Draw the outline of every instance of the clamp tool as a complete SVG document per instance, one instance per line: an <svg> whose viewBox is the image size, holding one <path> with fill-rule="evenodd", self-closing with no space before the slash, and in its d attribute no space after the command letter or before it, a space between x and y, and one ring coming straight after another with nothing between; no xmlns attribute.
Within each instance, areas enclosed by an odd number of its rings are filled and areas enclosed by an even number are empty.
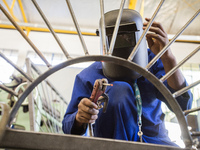
<svg viewBox="0 0 200 150"><path fill-rule="evenodd" d="M108 102L108 98L109 100L107 93L106 95L105 91L107 87L108 86L112 86L112 84L108 84L108 80L104 78L102 79L97 79L94 84L92 93L90 97L90 100L96 104L97 104L98 108L99 109L103 108L103 112L105 113L107 108ZM89 134L90 136L94 136L93 131L92 125L93 124L89 123ZM101 104L105 103L104 104L104 105Z"/></svg>

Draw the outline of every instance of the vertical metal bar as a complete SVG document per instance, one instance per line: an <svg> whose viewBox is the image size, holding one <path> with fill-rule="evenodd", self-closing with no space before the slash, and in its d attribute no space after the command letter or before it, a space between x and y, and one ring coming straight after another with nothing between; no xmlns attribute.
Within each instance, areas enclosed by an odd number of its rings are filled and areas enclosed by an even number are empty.
<svg viewBox="0 0 200 150"><path fill-rule="evenodd" d="M25 13L22 3L22 1L20 0L18 0L19 7L21 11L23 19L25 23L28 23Z"/></svg>
<svg viewBox="0 0 200 150"><path fill-rule="evenodd" d="M37 108L41 115L41 118L45 119L44 118L42 114L41 109L41 107L40 109L37 102L36 104ZM50 131L45 121L44 122L45 126L48 132L50 132ZM42 98L40 92L39 93L40 101L42 101ZM40 88L36 87L38 91L40 90L38 89ZM44 111L45 113L47 112L45 111ZM51 128L50 127L50 129L51 129ZM51 132L52 132L52 131L51 130Z"/></svg>
<svg viewBox="0 0 200 150"><path fill-rule="evenodd" d="M137 4L137 0L129 0L129 7L127 8L134 10L135 10Z"/></svg>
<svg viewBox="0 0 200 150"><path fill-rule="evenodd" d="M41 111L42 109L42 98L40 92L38 92L38 98L36 99L34 99L35 105L37 108L38 109L37 113L36 117L37 115L37 119L35 119L37 123L39 119L40 122L43 118L44 120L44 117ZM34 78L36 78L34 73L33 70L31 61L29 61L31 64L30 63L31 67L31 70L30 70L33 77ZM44 122L47 132L50 132L49 128L47 126L46 122ZM38 91L39 91L38 85L37 87L34 88Z"/></svg>
<svg viewBox="0 0 200 150"><path fill-rule="evenodd" d="M39 50L28 37L20 27L9 14L3 7L0 3L0 8L5 15L15 27L20 33L23 37L29 44L39 56L49 68L50 67L52 66L50 64Z"/></svg>
<svg viewBox="0 0 200 150"><path fill-rule="evenodd" d="M11 65L18 71L26 78L31 82L34 80L21 69L17 66L10 60L2 53L0 51L0 56L5 60Z"/></svg>
<svg viewBox="0 0 200 150"><path fill-rule="evenodd" d="M119 27L121 21L121 17L122 15L125 2L125 0L122 0L121 3L119 12L115 26L114 31L112 37L111 43L110 43L108 55L112 55L114 47L114 45L116 40Z"/></svg>
<svg viewBox="0 0 200 150"><path fill-rule="evenodd" d="M52 102L52 96L51 98L49 92L53 93L52 92L52 90L50 87L50 92L47 85L48 84L45 84L46 90L48 97L48 99L50 103L52 113L52 117L55 119L52 121L54 128L55 132L57 132L56 127L56 123L55 122L56 118L55 113L55 108Z"/></svg>
<svg viewBox="0 0 200 150"><path fill-rule="evenodd" d="M33 91L28 95L27 99L28 98L29 115L30 125L30 131L36 131L35 116L35 111L34 102L33 95ZM27 57L26 62L27 73L30 77L31 75L31 64L29 59ZM28 82L27 84L29 87L30 83L30 82Z"/></svg>
<svg viewBox="0 0 200 150"><path fill-rule="evenodd" d="M200 50L200 46L198 47L192 52L184 59L172 69L164 76L159 80L162 82L163 82L170 77L173 73L177 71L180 66L182 65L189 59L193 56Z"/></svg>
<svg viewBox="0 0 200 150"><path fill-rule="evenodd" d="M52 125L55 133L56 133L55 126L55 124L54 119L55 119L52 105L51 100L49 96L48 91L47 84L43 84L45 85L45 89L47 97L46 97L48 101L50 110L51 112L50 116L52 116L53 119L50 121L52 121ZM52 114L53 115L51 115L51 114Z"/></svg>
<svg viewBox="0 0 200 150"><path fill-rule="evenodd" d="M48 27L53 36L62 50L64 54L67 58L68 59L70 59L71 58L68 53L66 49L65 48L56 34L53 29L51 25L46 17L37 3L36 0L32 0L33 3L36 8L41 16Z"/></svg>
<svg viewBox="0 0 200 150"><path fill-rule="evenodd" d="M22 16L25 23L28 23L24 10L23 5L21 1L22 0L18 0L18 4L21 11ZM25 29L27 33L27 37L29 35L30 31L31 31L29 27L26 27Z"/></svg>
<svg viewBox="0 0 200 150"><path fill-rule="evenodd" d="M189 25L199 14L200 12L200 8L187 23L180 29L177 33L170 41L156 56L152 59L146 67L147 70L152 67L155 62L162 56L173 42L176 42L174 41L178 38L179 34L180 36L181 34Z"/></svg>
<svg viewBox="0 0 200 150"><path fill-rule="evenodd" d="M156 10L150 20L146 28L143 32L140 38L135 46L128 59L129 61L133 61L132 60L136 54L138 50L139 46L143 39L146 35L150 28L153 22L159 11L165 0L161 0Z"/></svg>
<svg viewBox="0 0 200 150"><path fill-rule="evenodd" d="M86 45L81 33L80 28L77 21L73 10L70 2L68 1L70 0L66 0L68 7L70 12L75 26L79 36L81 43L85 53L85 55L89 55Z"/></svg>
<svg viewBox="0 0 200 150"><path fill-rule="evenodd" d="M10 113L9 115L10 107L8 106L9 105L1 102L0 103L0 107L2 111L2 115L3 114L0 121L0 144L4 136L5 132L7 128L7 124L9 117Z"/></svg>
<svg viewBox="0 0 200 150"><path fill-rule="evenodd" d="M108 46L107 48L106 35L105 24L104 9L104 0L100 0L100 4L101 16L101 21L100 25L102 36L101 34L102 38L102 43L103 47L102 45L103 51L103 53L106 55L108 51L107 50Z"/></svg>
<svg viewBox="0 0 200 150"><path fill-rule="evenodd" d="M50 128L52 133L55 131L53 129L51 125L51 122L49 120L48 117L47 117L48 115L47 115L47 112L44 110L46 113L47 120L49 124L49 128ZM41 88L42 88L43 94L46 99L46 95L44 90L43 84L41 83ZM47 105L48 105L48 102ZM45 100L47 100L45 99ZM47 102L47 101L46 101Z"/></svg>
<svg viewBox="0 0 200 150"><path fill-rule="evenodd" d="M173 94L174 99L175 98L181 95L187 91L200 83L200 80L199 80L195 82L184 88L183 88L180 90L174 93Z"/></svg>

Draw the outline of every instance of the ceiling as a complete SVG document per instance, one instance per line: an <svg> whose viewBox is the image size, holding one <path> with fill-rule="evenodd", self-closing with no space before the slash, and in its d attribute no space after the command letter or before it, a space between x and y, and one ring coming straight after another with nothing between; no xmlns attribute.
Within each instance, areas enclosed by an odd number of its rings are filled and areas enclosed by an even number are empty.
<svg viewBox="0 0 200 150"><path fill-rule="evenodd" d="M24 30L30 39L42 53L62 53L62 51L49 31L46 24L33 4L32 0L0 0L0 3L4 8ZM74 57L84 55L83 49L79 39L76 33L76 29L67 5L66 0L34 0L38 4L60 39L62 43L70 55ZM81 31L84 35L84 39L90 55L95 55L100 53L99 37L97 37L95 33L99 26L100 10L100 0L70 0L74 12ZM170 39L185 25L200 8L200 0L165 0L160 10L155 19L156 22L161 22L169 36ZM24 62L28 52L33 50L30 46L14 28L8 19L2 11L0 11L0 49L11 49L18 50L20 58L17 63L20 67ZM183 42L176 42L171 46L175 55L180 62L186 55L199 46L200 42L200 15L195 18L195 19L182 34L177 40ZM138 11L144 19L146 17L151 18L161 0L126 0L124 8L134 9ZM119 9L122 0L104 0L104 11L107 12L114 9ZM199 56L200 58L200 52L192 59L192 63L200 63Z"/></svg>
<svg viewBox="0 0 200 150"><path fill-rule="evenodd" d="M176 34L179 29L186 24L187 21L197 12L200 7L200 0L165 0L165 1L155 20L161 22L168 34ZM42 18L36 9L31 0L0 0L1 5L13 16L16 22L20 25L29 27L29 30L44 31L40 28L47 28ZM76 31L66 2L65 0L36 0L39 6L54 29L61 29L58 31L65 33L68 31ZM98 24L100 16L100 0L70 0L73 9L82 32L85 32L90 35L94 35L95 31L98 27ZM161 0L127 0L124 7L127 8L134 8L142 14L143 18L152 16L157 7ZM183 35L200 36L200 16L198 16L190 25L184 32ZM119 8L122 0L105 0L104 4L105 12L115 9ZM12 28L10 23L4 14L0 10L0 28ZM129 3L133 3L133 7L130 7Z"/></svg>

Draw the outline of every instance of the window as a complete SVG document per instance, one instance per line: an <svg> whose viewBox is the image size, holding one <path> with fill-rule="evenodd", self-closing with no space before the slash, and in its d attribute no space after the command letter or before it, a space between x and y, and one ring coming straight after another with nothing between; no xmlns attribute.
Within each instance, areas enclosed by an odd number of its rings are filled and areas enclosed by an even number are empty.
<svg viewBox="0 0 200 150"><path fill-rule="evenodd" d="M43 53L44 56L51 65L54 66L66 61L68 59L63 55L65 54L57 53ZM30 58L31 61L36 65L45 65L45 64L39 56L34 52L29 51L27 57ZM92 62L83 62L85 63L80 63L72 65L71 67L80 68L84 68L88 67L91 63ZM74 58L78 56L70 56Z"/></svg>
<svg viewBox="0 0 200 150"><path fill-rule="evenodd" d="M11 65L5 60L1 57L0 58L0 71L1 69L0 78L0 82L3 83L7 83L11 81L10 78L10 77L13 73L15 69L12 65ZM15 64L17 63L18 55L18 51L16 50L8 50L0 49L0 52L7 58Z"/></svg>

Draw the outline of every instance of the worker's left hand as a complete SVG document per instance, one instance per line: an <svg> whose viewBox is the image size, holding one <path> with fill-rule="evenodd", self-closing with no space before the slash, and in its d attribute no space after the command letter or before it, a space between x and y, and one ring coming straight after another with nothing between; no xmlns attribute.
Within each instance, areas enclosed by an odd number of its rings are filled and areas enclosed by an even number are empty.
<svg viewBox="0 0 200 150"><path fill-rule="evenodd" d="M152 25L149 30L150 32L146 34L146 38L148 43L148 45L151 50L155 55L159 53L165 46L166 45L168 44L169 40L167 36L167 34L161 24L161 23L153 21ZM170 48L168 48L168 49L165 53L161 58L162 60L162 58L166 58L170 56L172 54ZM145 18L146 21L148 21L143 24L143 28L145 31L145 29L147 25L150 20L150 18Z"/></svg>

